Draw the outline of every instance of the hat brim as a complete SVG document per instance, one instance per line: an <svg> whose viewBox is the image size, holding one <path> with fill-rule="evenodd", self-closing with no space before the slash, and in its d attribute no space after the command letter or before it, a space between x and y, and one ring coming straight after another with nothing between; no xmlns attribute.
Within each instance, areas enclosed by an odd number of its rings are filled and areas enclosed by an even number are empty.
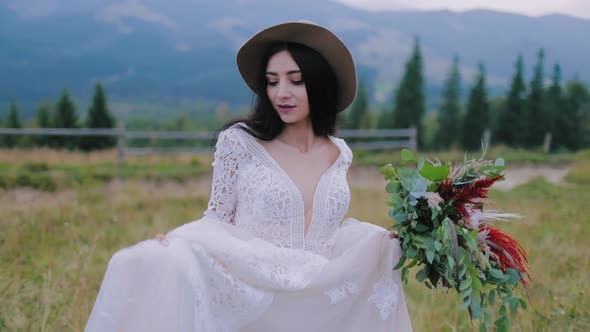
<svg viewBox="0 0 590 332"><path fill-rule="evenodd" d="M331 66L338 82L338 89L337 112L343 111L354 101L357 89L357 81L356 70L353 58L349 50L341 40L331 31L321 26L306 22L289 22L273 26L258 32L241 47L237 55L237 63L239 71L245 82L254 93L259 93L260 82L259 71L263 63L263 58L270 44L274 42L290 42L304 45L313 49L322 55Z"/></svg>

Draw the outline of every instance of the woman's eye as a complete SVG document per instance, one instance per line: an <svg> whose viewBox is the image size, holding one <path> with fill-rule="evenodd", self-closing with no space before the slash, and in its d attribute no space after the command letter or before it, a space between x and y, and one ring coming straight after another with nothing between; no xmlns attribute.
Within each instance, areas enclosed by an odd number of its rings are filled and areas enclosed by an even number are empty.
<svg viewBox="0 0 590 332"><path fill-rule="evenodd" d="M302 80L292 80L292 83L296 85L300 85L304 83L305 82L301 79Z"/></svg>
<svg viewBox="0 0 590 332"><path fill-rule="evenodd" d="M269 81L266 83L270 86L276 86L278 83L278 81Z"/></svg>

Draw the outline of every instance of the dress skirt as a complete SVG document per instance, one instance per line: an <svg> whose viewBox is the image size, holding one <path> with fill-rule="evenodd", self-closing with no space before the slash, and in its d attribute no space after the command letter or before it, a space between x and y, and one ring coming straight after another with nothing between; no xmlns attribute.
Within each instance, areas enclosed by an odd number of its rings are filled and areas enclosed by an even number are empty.
<svg viewBox="0 0 590 332"><path fill-rule="evenodd" d="M171 331L188 332L205 331L282 332L323 331L412 331L399 271L393 269L401 255L399 241L390 239L387 231L381 227L354 219L346 219L338 229L333 245L321 252L278 247L230 224L205 217L179 227L167 234L169 245L165 247L156 240L147 240L119 251L111 258L101 287L85 331L90 332L125 331L150 332Z"/></svg>

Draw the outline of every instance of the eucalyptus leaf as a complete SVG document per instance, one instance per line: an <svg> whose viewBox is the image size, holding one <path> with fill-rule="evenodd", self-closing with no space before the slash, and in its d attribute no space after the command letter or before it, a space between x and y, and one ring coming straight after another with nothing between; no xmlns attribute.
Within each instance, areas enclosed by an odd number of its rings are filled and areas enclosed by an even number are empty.
<svg viewBox="0 0 590 332"><path fill-rule="evenodd" d="M493 305L495 301L496 290L492 289L489 294L488 298L488 302Z"/></svg>
<svg viewBox="0 0 590 332"><path fill-rule="evenodd" d="M407 257L402 255L402 256L399 260L395 267L394 268L394 269L398 269L402 267L406 261Z"/></svg>
<svg viewBox="0 0 590 332"><path fill-rule="evenodd" d="M408 220L407 215L403 209L391 209L390 212L390 217L399 223L402 223ZM394 213L395 211L395 215Z"/></svg>
<svg viewBox="0 0 590 332"><path fill-rule="evenodd" d="M426 162L420 170L419 173L425 178L431 181L439 181L443 180L447 178L450 172L450 165L445 165L435 166L427 162Z"/></svg>
<svg viewBox="0 0 590 332"><path fill-rule="evenodd" d="M511 312L513 313L517 310L520 303L518 298L511 298L509 302L509 307Z"/></svg>
<svg viewBox="0 0 590 332"><path fill-rule="evenodd" d="M469 278L461 281L459 288L461 291L466 289L470 286L471 286L472 281L471 278Z"/></svg>
<svg viewBox="0 0 590 332"><path fill-rule="evenodd" d="M483 291L483 285L478 277L474 276L472 278L472 288L477 291Z"/></svg>
<svg viewBox="0 0 590 332"><path fill-rule="evenodd" d="M520 280L520 276L516 270L512 269L507 269L505 275L507 278L505 282L510 285L516 285Z"/></svg>
<svg viewBox="0 0 590 332"><path fill-rule="evenodd" d="M421 176L416 169L406 168L402 168L398 170L398 175L400 179L401 185L410 192L426 192L429 183L428 180Z"/></svg>
<svg viewBox="0 0 590 332"><path fill-rule="evenodd" d="M409 269L407 268L403 268L402 271L402 280L403 280L406 285L407 283L407 278L409 271Z"/></svg>
<svg viewBox="0 0 590 332"><path fill-rule="evenodd" d="M415 161L415 157L412 151L411 151L407 149L403 149L402 148L401 153L402 160L407 162L410 161Z"/></svg>
<svg viewBox="0 0 590 332"><path fill-rule="evenodd" d="M441 250L443 246L441 242L437 241L436 242L435 240L434 245L435 250L439 251Z"/></svg>
<svg viewBox="0 0 590 332"><path fill-rule="evenodd" d="M426 255L427 259L428 262L432 264L435 255L433 251L427 251Z"/></svg>
<svg viewBox="0 0 590 332"><path fill-rule="evenodd" d="M464 310L468 308L471 303L471 297L468 297L464 299L460 306L461 309Z"/></svg>
<svg viewBox="0 0 590 332"><path fill-rule="evenodd" d="M429 230L430 228L428 226L418 223L417 223L414 229L418 232L425 232Z"/></svg>
<svg viewBox="0 0 590 332"><path fill-rule="evenodd" d="M507 316L503 316L501 317L495 321L496 331L499 332L508 332L509 330L509 320Z"/></svg>
<svg viewBox="0 0 590 332"><path fill-rule="evenodd" d="M389 181L386 186L386 190L388 193L400 195L398 193L400 189L400 182L398 181Z"/></svg>
<svg viewBox="0 0 590 332"><path fill-rule="evenodd" d="M453 257L451 256L447 256L447 260L450 268L452 269L455 265L455 261Z"/></svg>
<svg viewBox="0 0 590 332"><path fill-rule="evenodd" d="M425 270L425 268L424 268L417 272L416 276L416 280L420 282L422 282L427 278L427 274Z"/></svg>
<svg viewBox="0 0 590 332"><path fill-rule="evenodd" d="M494 269L490 269L489 272L490 275L496 279L501 280L505 277L504 276L503 274L500 270Z"/></svg>
<svg viewBox="0 0 590 332"><path fill-rule="evenodd" d="M409 258L413 258L416 257L417 253L417 250L413 248L410 248L405 251L405 255Z"/></svg>

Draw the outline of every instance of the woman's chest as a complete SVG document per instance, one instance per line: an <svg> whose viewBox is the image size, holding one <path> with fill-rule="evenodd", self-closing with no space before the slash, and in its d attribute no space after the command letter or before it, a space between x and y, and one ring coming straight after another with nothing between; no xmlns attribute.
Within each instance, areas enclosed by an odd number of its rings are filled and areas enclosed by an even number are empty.
<svg viewBox="0 0 590 332"><path fill-rule="evenodd" d="M346 170L336 162L321 172L317 172L317 167L308 168L307 165L290 169L288 175L284 169L271 164L255 161L240 165L238 180L238 185L240 192L238 200L247 205L248 210L257 215L264 215L281 219L300 219L307 215L325 220L325 214L333 213L334 217L343 216L348 208L350 200L350 193L346 178Z"/></svg>

